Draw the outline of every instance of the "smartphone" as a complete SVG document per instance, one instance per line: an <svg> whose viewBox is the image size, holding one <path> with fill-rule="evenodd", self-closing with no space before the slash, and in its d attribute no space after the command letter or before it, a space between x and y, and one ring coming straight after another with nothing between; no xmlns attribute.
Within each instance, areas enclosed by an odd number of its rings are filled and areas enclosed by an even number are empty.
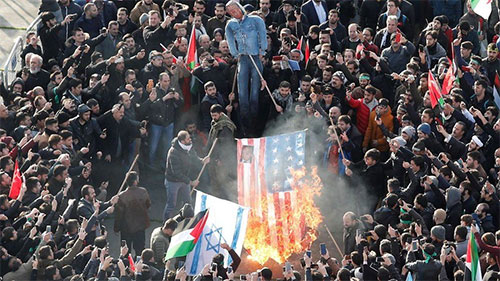
<svg viewBox="0 0 500 281"><path fill-rule="evenodd" d="M321 243L320 246L321 255L326 255L326 245L325 243Z"/></svg>
<svg viewBox="0 0 500 281"><path fill-rule="evenodd" d="M230 265L227 269L227 274L231 274L233 271L232 267Z"/></svg>
<svg viewBox="0 0 500 281"><path fill-rule="evenodd" d="M184 266L185 261L179 260L177 266L178 269Z"/></svg>
<svg viewBox="0 0 500 281"><path fill-rule="evenodd" d="M272 59L274 61L281 61L282 60L282 56L273 56Z"/></svg>
<svg viewBox="0 0 500 281"><path fill-rule="evenodd" d="M125 247L126 245L126 241L125 240L121 240L121 247Z"/></svg>
<svg viewBox="0 0 500 281"><path fill-rule="evenodd" d="M246 277L246 275L240 275L240 280L247 280Z"/></svg>
<svg viewBox="0 0 500 281"><path fill-rule="evenodd" d="M46 228L47 233L48 232L51 232L51 225L48 225Z"/></svg>
<svg viewBox="0 0 500 281"><path fill-rule="evenodd" d="M369 232L365 232L362 234L366 237L370 237L373 235Z"/></svg>
<svg viewBox="0 0 500 281"><path fill-rule="evenodd" d="M412 251L417 251L418 247L417 242L417 240L412 240Z"/></svg>
<svg viewBox="0 0 500 281"><path fill-rule="evenodd" d="M287 261L285 264L285 272L288 272L292 271L292 267L290 262Z"/></svg>
<svg viewBox="0 0 500 281"><path fill-rule="evenodd" d="M136 259L135 264L139 263L141 259L141 256L137 256Z"/></svg>
<svg viewBox="0 0 500 281"><path fill-rule="evenodd" d="M306 254L310 259L312 255L312 254L310 250L308 250L307 249Z"/></svg>
<svg viewBox="0 0 500 281"><path fill-rule="evenodd" d="M356 236L358 236L362 235L362 231L360 229L356 229Z"/></svg>
<svg viewBox="0 0 500 281"><path fill-rule="evenodd" d="M212 263L211 270L213 272L215 272L217 269L217 263Z"/></svg>
<svg viewBox="0 0 500 281"><path fill-rule="evenodd" d="M406 243L408 244L412 243L413 238L410 236L409 235L406 239Z"/></svg>
<svg viewBox="0 0 500 281"><path fill-rule="evenodd" d="M300 262L302 267L305 268L306 264L304 259L302 258L301 257Z"/></svg>
<svg viewBox="0 0 500 281"><path fill-rule="evenodd" d="M379 263L383 263L384 262L384 258L382 257L376 257L376 262Z"/></svg>
<svg viewBox="0 0 500 281"><path fill-rule="evenodd" d="M446 255L450 254L451 250L451 246L446 246L445 249L445 253Z"/></svg>

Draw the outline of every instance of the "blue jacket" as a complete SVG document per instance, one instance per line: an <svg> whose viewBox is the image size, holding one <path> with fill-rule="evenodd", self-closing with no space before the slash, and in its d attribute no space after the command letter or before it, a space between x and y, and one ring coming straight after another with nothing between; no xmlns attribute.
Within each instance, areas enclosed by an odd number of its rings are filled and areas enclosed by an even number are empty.
<svg viewBox="0 0 500 281"><path fill-rule="evenodd" d="M235 57L242 55L264 55L267 48L266 28L263 20L259 16L249 15L244 15L242 20L232 19L228 21L225 29L225 33L231 54Z"/></svg>
<svg viewBox="0 0 500 281"><path fill-rule="evenodd" d="M93 38L99 35L100 31L101 28L104 27L101 20L98 16L94 18L90 19L85 19L85 14L81 14L83 15L76 21L75 26L78 27L82 28L85 32L89 33L90 37Z"/></svg>

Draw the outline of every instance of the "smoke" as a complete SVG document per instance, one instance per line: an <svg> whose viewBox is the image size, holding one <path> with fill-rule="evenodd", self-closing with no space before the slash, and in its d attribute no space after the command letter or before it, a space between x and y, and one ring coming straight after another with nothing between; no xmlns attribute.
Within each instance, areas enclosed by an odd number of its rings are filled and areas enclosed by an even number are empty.
<svg viewBox="0 0 500 281"><path fill-rule="evenodd" d="M319 174L323 184L321 195L315 201L321 211L324 221L319 230L319 236L316 242L313 246L319 248L319 243L326 243L331 255L333 255L338 258L342 258L338 253L331 239L327 233L324 224L328 226L339 245L342 249L342 239L343 223L342 218L345 212L350 211L354 212L358 216L373 212L373 208L377 202L377 198L362 184L361 180L354 175L350 178L346 176L339 176L326 169L325 158L325 153L327 149L327 124L324 118L317 118L313 116L306 116L305 112L298 113L294 112L290 114L279 115L275 120L268 122L264 131L263 136L269 136L291 132L306 129L306 167L309 172L313 166L318 167Z"/></svg>

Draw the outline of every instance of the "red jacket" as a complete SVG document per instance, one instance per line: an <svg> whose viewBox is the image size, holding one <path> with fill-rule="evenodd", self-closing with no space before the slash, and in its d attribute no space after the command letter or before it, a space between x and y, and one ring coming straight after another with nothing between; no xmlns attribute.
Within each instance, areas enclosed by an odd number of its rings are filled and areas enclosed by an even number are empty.
<svg viewBox="0 0 500 281"><path fill-rule="evenodd" d="M354 109L356 110L356 126L360 132L360 133L364 135L366 130L368 126L369 118L370 114L370 110L367 105L363 104L363 98L357 99L350 98L352 99L348 99L349 106Z"/></svg>

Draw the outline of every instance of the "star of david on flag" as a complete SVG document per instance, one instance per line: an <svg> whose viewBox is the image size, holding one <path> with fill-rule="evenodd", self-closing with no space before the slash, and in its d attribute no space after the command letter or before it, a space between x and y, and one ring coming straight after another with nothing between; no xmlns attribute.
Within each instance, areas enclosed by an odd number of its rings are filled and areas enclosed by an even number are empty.
<svg viewBox="0 0 500 281"><path fill-rule="evenodd" d="M235 203L215 197L199 191L196 192L196 200L194 208L196 213L209 209L210 215L207 220L200 239L191 252L187 255L185 264L187 273L191 276L199 274L205 265L211 263L214 256L220 253L224 255L225 259L224 262L225 266L229 265L232 261L228 252L220 246L222 243L226 243L239 255L241 255L247 227L249 208L241 206Z"/></svg>

